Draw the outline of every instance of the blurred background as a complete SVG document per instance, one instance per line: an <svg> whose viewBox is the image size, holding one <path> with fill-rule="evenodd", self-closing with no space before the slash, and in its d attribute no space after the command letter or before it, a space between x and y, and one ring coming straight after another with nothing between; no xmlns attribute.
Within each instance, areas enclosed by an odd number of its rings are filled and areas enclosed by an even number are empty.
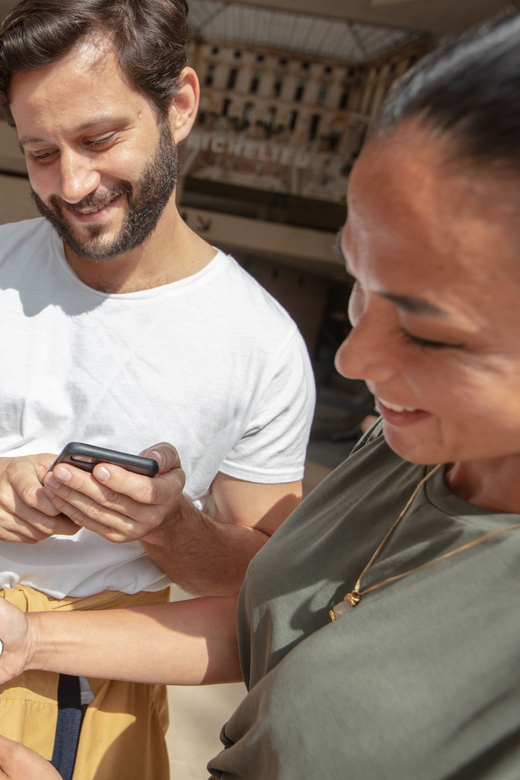
<svg viewBox="0 0 520 780"><path fill-rule="evenodd" d="M479 22L520 8L520 0L319 0L188 0L190 11L189 61L200 76L202 95L198 124L180 149L182 178L177 197L184 220L209 242L232 254L292 314L305 338L314 367L319 396L309 449L305 486L307 493L347 455L360 433L360 423L372 409L372 400L363 383L342 379L334 369L333 357L349 328L346 312L349 288L342 262L334 250L337 234L346 217L345 192L350 170L364 143L375 115L394 81L405 72L442 37L458 33ZM205 778L205 763L218 749L219 728L244 695L243 685L204 689L171 689L170 754L173 780ZM25 164L13 129L0 119L0 224L38 216L31 199ZM1 19L16 4L11 0L0 0Z"/></svg>

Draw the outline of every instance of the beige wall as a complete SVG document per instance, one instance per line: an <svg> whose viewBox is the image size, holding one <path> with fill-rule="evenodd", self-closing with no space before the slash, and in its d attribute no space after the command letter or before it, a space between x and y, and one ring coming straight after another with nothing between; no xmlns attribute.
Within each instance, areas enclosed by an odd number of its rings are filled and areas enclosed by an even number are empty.
<svg viewBox="0 0 520 780"><path fill-rule="evenodd" d="M0 120L0 169L24 173L26 172L24 157L19 146L17 136L15 130L8 125L5 121Z"/></svg>
<svg viewBox="0 0 520 780"><path fill-rule="evenodd" d="M0 175L0 223L5 223L18 221L38 216L38 213L30 197L29 185L27 180L8 176Z"/></svg>
<svg viewBox="0 0 520 780"><path fill-rule="evenodd" d="M29 183L27 179L0 173L0 223L12 222L37 216L37 211L30 197ZM17 173L24 173L26 169L24 159L19 147L16 132L3 121L0 121L0 171L7 171Z"/></svg>

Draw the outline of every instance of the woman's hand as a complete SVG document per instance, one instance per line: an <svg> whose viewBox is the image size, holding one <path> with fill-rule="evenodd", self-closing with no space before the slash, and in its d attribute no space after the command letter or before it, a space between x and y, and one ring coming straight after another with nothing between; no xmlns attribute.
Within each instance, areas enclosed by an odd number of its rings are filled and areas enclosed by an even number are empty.
<svg viewBox="0 0 520 780"><path fill-rule="evenodd" d="M60 780L60 776L48 761L32 750L16 742L0 736L0 780Z"/></svg>
<svg viewBox="0 0 520 780"><path fill-rule="evenodd" d="M28 615L13 605L7 602L4 598L0 597L0 637L3 647L0 657L0 685L19 675L25 670L32 651L33 643L32 628Z"/></svg>

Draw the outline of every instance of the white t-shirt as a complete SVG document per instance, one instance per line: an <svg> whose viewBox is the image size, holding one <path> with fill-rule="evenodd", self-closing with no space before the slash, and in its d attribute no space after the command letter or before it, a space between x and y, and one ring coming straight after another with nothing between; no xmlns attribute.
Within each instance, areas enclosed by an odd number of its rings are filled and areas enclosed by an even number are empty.
<svg viewBox="0 0 520 780"><path fill-rule="evenodd" d="M83 284L67 264L60 239L45 219L36 219L0 227L0 368L0 455L10 457L43 452L58 453L69 440L80 441L134 453L163 440L177 447L187 479L185 491L202 508L217 472L255 483L280 483L298 480L303 476L304 458L314 403L314 383L306 348L294 323L278 303L230 257L219 251L211 262L197 274L155 289L123 294L104 294ZM169 583L138 543L114 544L83 528L74 537L54 536L35 545L0 543L0 588L26 584L55 597L90 595L106 589L134 592L160 589Z"/></svg>

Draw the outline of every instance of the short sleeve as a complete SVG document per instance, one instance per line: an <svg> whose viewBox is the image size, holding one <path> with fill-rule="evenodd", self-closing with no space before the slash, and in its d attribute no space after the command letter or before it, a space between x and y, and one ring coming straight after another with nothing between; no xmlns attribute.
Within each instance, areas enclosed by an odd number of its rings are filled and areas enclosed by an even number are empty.
<svg viewBox="0 0 520 780"><path fill-rule="evenodd" d="M296 329L276 361L272 376L252 413L242 436L224 460L219 470L228 475L243 480L268 484L297 481L303 478L306 451L315 405L315 382L307 350L300 333Z"/></svg>

